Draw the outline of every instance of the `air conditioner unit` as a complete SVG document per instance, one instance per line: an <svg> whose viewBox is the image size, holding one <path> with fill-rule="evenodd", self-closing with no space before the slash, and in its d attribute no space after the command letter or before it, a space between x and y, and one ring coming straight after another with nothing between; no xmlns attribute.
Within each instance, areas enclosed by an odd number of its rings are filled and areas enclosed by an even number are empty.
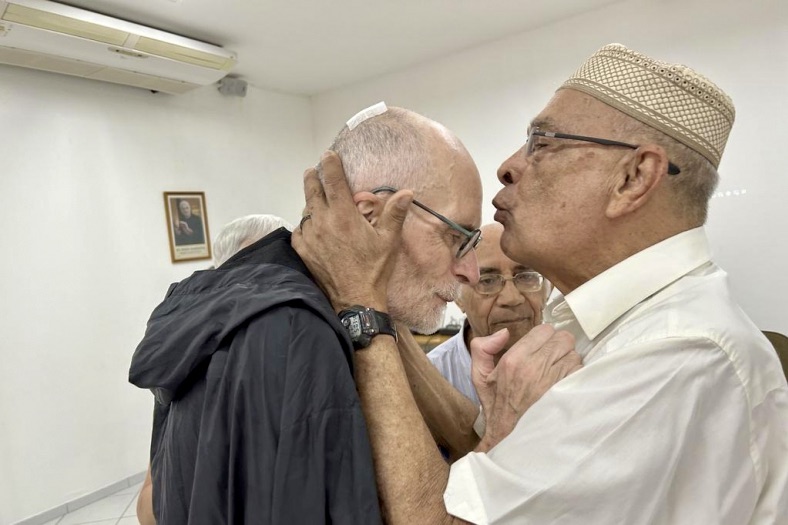
<svg viewBox="0 0 788 525"><path fill-rule="evenodd" d="M237 62L235 54L223 48L48 0L0 0L0 63L48 71L175 94L183 93L200 86L214 83L225 76Z"/></svg>

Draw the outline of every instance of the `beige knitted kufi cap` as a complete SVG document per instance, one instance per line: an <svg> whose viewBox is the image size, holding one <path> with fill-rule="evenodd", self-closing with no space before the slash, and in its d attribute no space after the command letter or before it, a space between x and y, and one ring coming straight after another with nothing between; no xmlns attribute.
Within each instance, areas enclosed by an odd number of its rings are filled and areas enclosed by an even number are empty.
<svg viewBox="0 0 788 525"><path fill-rule="evenodd" d="M672 137L707 158L716 168L719 164L735 117L735 109L729 96L709 80L686 66L658 61L629 49L621 44L609 44L597 51L560 88L571 88L585 93Z"/></svg>

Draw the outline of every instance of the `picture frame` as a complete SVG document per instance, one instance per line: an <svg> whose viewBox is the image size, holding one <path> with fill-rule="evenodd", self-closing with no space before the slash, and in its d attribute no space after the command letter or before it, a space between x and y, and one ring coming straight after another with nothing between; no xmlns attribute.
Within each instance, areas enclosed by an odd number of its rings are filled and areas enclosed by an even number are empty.
<svg viewBox="0 0 788 525"><path fill-rule="evenodd" d="M171 258L172 263L201 260L210 260L212 256L208 223L206 201L204 192L178 192L171 191L163 193Z"/></svg>

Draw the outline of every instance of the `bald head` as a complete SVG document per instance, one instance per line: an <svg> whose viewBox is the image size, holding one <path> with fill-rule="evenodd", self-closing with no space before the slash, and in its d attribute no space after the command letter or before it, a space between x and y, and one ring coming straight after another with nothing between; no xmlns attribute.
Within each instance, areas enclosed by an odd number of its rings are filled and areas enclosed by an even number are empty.
<svg viewBox="0 0 788 525"><path fill-rule="evenodd" d="M336 137L330 148L340 156L352 192L367 191L382 185L412 189L422 195L424 191L439 190L449 182L442 176L446 163L456 162L449 157L459 155L469 157L463 145L455 135L442 125L419 114L402 108L390 107L383 113L363 121L352 130L345 126Z"/></svg>
<svg viewBox="0 0 788 525"><path fill-rule="evenodd" d="M482 233L482 240L477 248L477 253L482 252L486 253L491 252L501 251L500 244L501 236L504 230L504 228L502 224L496 222L483 225L480 229Z"/></svg>
<svg viewBox="0 0 788 525"><path fill-rule="evenodd" d="M482 194L480 177L474 162L458 138L442 125L413 112L395 107L362 121L351 129L345 125L330 148L340 156L358 211L373 225L381 217L389 193L375 194L370 191L381 186L413 190L415 198L424 206L468 230L474 230L480 223ZM477 282L478 270L473 252L458 259L457 252L466 238L463 233L421 207L413 206L409 212L402 229L402 240L388 288L388 311L394 319L421 333L431 333L441 326L446 304L456 298L460 282Z"/></svg>

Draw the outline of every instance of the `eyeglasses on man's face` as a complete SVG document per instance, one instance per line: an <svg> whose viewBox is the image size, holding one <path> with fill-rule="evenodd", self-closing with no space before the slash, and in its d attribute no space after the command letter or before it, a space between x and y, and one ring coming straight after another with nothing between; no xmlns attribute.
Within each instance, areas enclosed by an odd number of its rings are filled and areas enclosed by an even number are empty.
<svg viewBox="0 0 788 525"><path fill-rule="evenodd" d="M512 281L519 292L524 293L533 293L541 290L544 284L544 278L540 273L533 271L524 271L518 273L511 277L505 277L500 274L487 273L481 275L478 282L474 287L477 293L484 295L495 295L501 292L508 281Z"/></svg>
<svg viewBox="0 0 788 525"><path fill-rule="evenodd" d="M463 227L437 212L433 210L417 200L413 198L412 203L418 207L428 212L443 222L451 228L464 236L464 239L460 245L456 254L457 259L461 259L471 251L476 248L481 240L481 232L479 229L469 230ZM388 193L395 193L399 190L390 186L380 186L370 191L374 194L385 192Z"/></svg>
<svg viewBox="0 0 788 525"><path fill-rule="evenodd" d="M555 132L543 131L538 128L532 128L529 133L526 148L526 156L531 156L535 150L537 144L540 137L574 140L594 143L607 146L613 146L624 147L632 149L636 149L641 146L622 142L606 139L577 135L573 135ZM668 175L678 175L681 171L679 167L669 161L668 170Z"/></svg>

